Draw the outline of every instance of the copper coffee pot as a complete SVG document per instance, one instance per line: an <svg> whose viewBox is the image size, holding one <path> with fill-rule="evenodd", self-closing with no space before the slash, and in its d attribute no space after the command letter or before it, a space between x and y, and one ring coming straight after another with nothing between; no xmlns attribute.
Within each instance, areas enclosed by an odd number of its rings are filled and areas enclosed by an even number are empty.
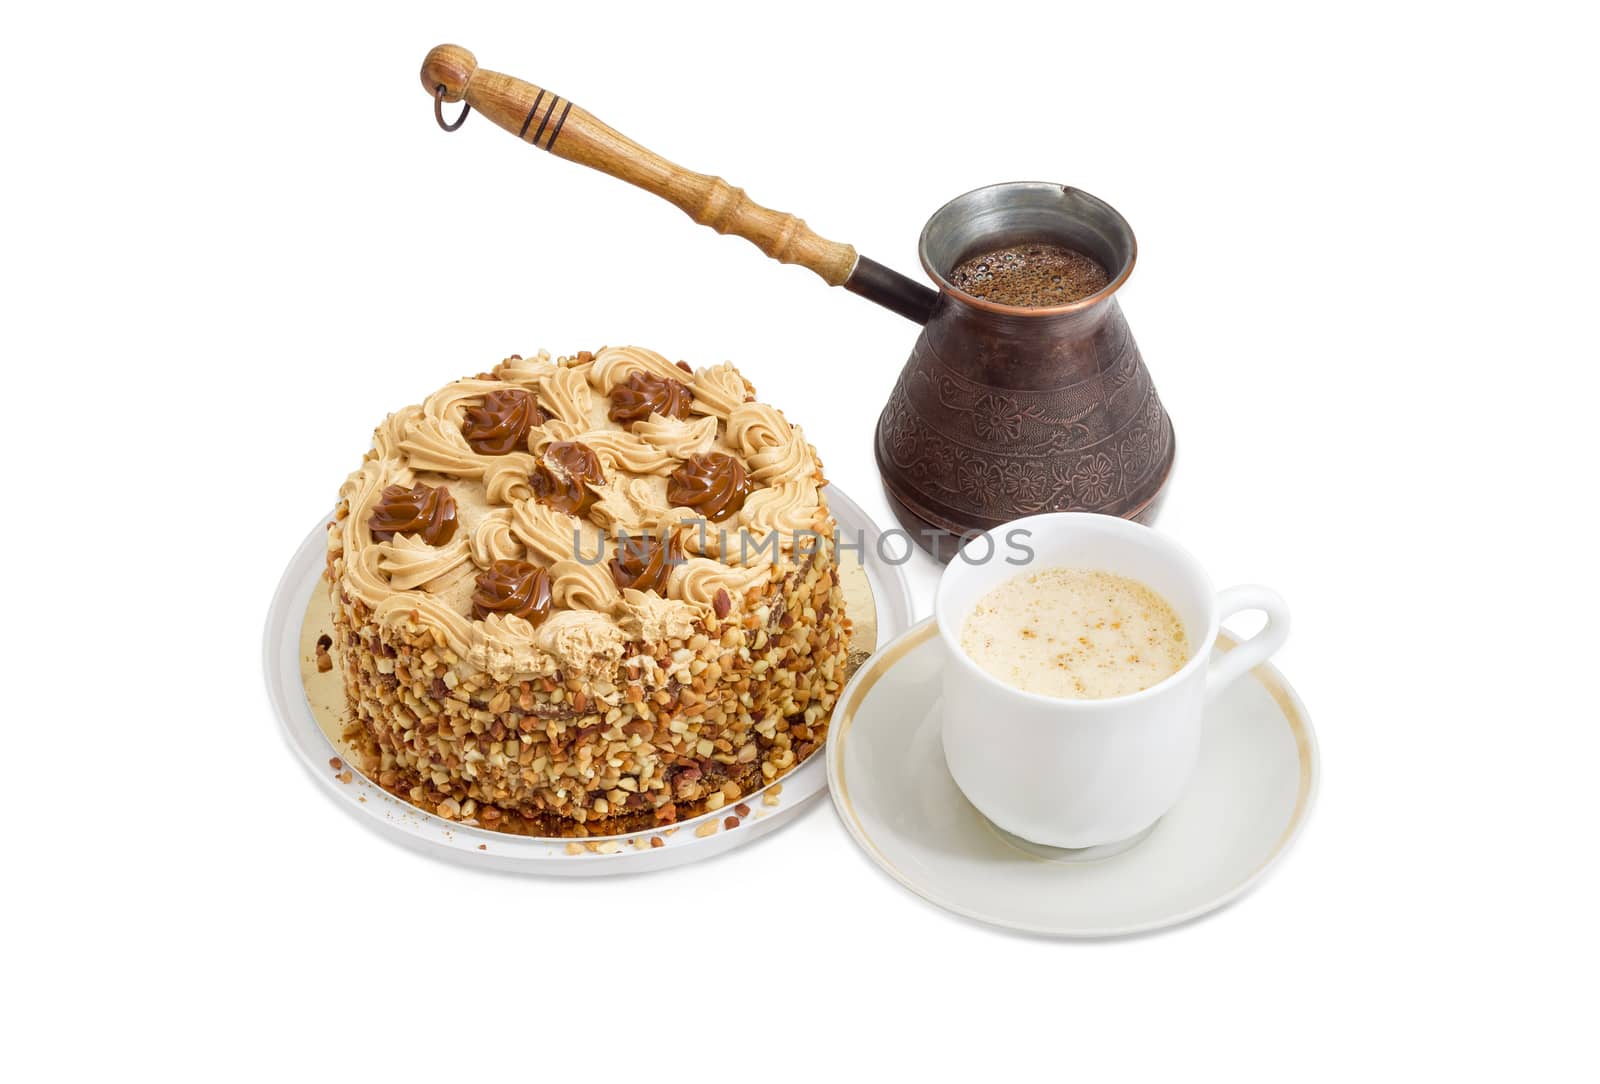
<svg viewBox="0 0 1600 1084"><path fill-rule="evenodd" d="M1070 186L1027 182L993 185L958 196L935 213L922 232L918 252L936 291L817 234L796 217L760 206L720 178L687 171L633 142L569 101L525 81L477 67L474 55L459 46L441 45L428 52L420 73L441 127L453 132L473 109L536 147L628 182L671 201L697 222L749 240L771 258L803 267L924 326L878 423L874 449L887 496L901 525L941 561L952 558L963 536L1044 511L1094 511L1150 522L1156 513L1174 459L1173 431L1114 295L1131 273L1137 248L1130 226L1109 204ZM1093 257L1110 275L1105 288L1077 302L1046 308L1010 307L964 293L948 280L952 270L971 255L1025 242L1058 243ZM454 122L444 120L444 103L466 103Z"/></svg>

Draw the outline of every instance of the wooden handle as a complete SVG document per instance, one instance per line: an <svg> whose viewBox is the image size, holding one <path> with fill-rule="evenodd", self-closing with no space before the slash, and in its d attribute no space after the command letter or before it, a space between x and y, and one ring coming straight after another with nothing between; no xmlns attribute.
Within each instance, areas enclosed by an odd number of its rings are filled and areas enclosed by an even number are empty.
<svg viewBox="0 0 1600 1084"><path fill-rule="evenodd" d="M858 259L853 246L823 239L797 217L763 207L723 179L686 170L630 140L573 103L528 82L500 73L478 68L473 53L456 45L439 45L429 52L421 68L421 82L431 96L442 86L445 102L461 101L526 142L561 157L618 178L668 200L702 225L749 240L772 259L809 268L831 285L844 285Z"/></svg>

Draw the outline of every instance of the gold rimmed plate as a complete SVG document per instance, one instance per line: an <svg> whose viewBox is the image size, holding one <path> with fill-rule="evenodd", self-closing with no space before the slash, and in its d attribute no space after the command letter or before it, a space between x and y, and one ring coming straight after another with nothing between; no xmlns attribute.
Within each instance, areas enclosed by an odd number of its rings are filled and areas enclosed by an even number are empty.
<svg viewBox="0 0 1600 1084"><path fill-rule="evenodd" d="M1320 772L1316 740L1303 705L1277 669L1264 664L1226 690L1207 709L1200 761L1182 800L1141 839L1098 857L1030 845L993 827L962 795L945 767L940 736L939 677L944 651L930 618L883 648L856 673L836 705L826 751L829 784L835 806L851 836L871 859L902 885L940 907L978 921L1037 934L1091 938L1141 933L1189 921L1234 901L1260 881L1298 838L1313 804ZM1235 641L1224 632L1215 650L1230 651Z"/></svg>

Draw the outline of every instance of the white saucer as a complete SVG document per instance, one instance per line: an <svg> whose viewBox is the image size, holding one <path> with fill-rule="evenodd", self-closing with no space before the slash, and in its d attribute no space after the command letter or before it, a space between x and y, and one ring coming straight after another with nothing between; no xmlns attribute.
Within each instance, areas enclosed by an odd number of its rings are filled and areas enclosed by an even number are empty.
<svg viewBox="0 0 1600 1084"><path fill-rule="evenodd" d="M965 800L946 769L940 740L939 683L942 650L931 618L911 629L860 668L836 704L826 752L833 803L850 833L872 859L903 885L941 907L982 922L1040 934L1070 937L1108 937L1143 932L1181 923L1227 904L1245 892L1288 850L1305 824L1318 787L1319 763L1315 736L1297 696L1272 666L1261 666L1228 689L1207 712L1200 762L1183 799L1141 839L1084 852L1062 851L1027 843L997 829ZM1223 633L1216 650L1229 651L1235 643Z"/></svg>
<svg viewBox="0 0 1600 1084"><path fill-rule="evenodd" d="M827 786L822 756L814 755L740 804L750 810L733 829L725 826L734 805L661 829L579 841L498 833L470 822L448 821L394 796L363 776L340 737L347 713L338 669L319 674L313 661L317 638L328 626L323 576L327 520L325 516L301 544L285 572L271 604L264 637L264 660L268 694L292 750L335 803L395 841L429 854L484 868L545 875L585 876L644 872L696 861L748 843L794 820ZM864 511L833 485L826 495L848 549L841 549L841 581L858 635L851 652L871 652L905 630L912 618L911 597L902 568L881 557L878 529Z"/></svg>

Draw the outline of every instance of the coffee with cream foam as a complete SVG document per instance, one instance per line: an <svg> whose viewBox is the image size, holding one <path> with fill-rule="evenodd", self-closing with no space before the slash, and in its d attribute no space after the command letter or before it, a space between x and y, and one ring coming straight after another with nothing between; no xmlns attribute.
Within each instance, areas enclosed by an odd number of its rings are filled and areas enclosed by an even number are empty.
<svg viewBox="0 0 1600 1084"><path fill-rule="evenodd" d="M1053 567L1017 575L986 594L965 618L960 638L962 649L981 668L1004 683L1025 692L1066 699L1102 699L1128 695L1156 685L1183 668L1191 650L1182 621L1164 598L1142 582L1106 571Z"/></svg>

